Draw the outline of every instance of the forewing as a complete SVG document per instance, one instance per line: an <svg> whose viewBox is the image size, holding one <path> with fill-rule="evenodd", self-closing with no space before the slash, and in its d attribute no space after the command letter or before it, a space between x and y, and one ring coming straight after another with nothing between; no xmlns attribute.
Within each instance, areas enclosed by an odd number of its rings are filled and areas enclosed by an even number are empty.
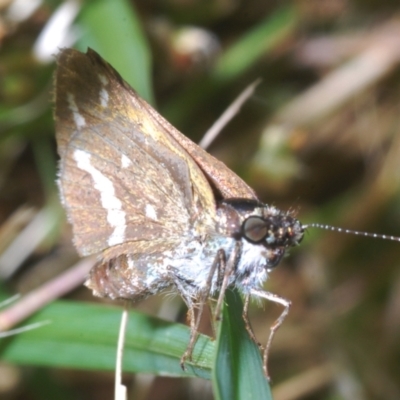
<svg viewBox="0 0 400 400"><path fill-rule="evenodd" d="M154 115L155 111L135 93L111 66L91 49L85 54L67 48L59 53L56 77L56 134L60 158L59 187L68 216L73 226L75 246L83 256L114 247L120 247L129 242L142 242L178 238L194 228L201 235L214 227L215 201L211 187L201 170L189 155Z"/></svg>
<svg viewBox="0 0 400 400"><path fill-rule="evenodd" d="M249 186L237 175L222 162L214 157L181 133L152 108L151 112L153 116L169 133L193 158L205 174L215 190L223 199L240 198L258 200L257 196L253 189Z"/></svg>

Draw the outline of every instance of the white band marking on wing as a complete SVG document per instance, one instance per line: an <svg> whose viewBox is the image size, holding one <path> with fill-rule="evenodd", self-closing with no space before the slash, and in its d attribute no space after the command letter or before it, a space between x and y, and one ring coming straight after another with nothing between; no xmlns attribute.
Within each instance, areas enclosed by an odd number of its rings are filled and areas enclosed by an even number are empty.
<svg viewBox="0 0 400 400"><path fill-rule="evenodd" d="M94 187L100 192L101 204L107 212L107 221L114 229L108 240L108 245L111 246L118 244L123 243L125 239L126 221L126 214L122 209L122 203L115 195L115 189L111 180L105 176L97 169L90 162L91 155L82 150L76 149L74 152L74 158L79 168L87 172L92 176L94 183Z"/></svg>

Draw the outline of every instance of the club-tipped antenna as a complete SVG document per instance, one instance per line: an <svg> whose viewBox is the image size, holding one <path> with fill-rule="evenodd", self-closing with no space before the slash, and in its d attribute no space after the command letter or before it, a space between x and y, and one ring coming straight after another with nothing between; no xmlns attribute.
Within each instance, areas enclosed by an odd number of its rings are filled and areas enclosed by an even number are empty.
<svg viewBox="0 0 400 400"><path fill-rule="evenodd" d="M359 236L375 238L393 241L400 242L400 237L389 235L373 233L361 231L346 229L329 225L322 224L318 223L313 223L309 224L303 225L303 229L305 230L311 228L317 228L337 232Z"/></svg>

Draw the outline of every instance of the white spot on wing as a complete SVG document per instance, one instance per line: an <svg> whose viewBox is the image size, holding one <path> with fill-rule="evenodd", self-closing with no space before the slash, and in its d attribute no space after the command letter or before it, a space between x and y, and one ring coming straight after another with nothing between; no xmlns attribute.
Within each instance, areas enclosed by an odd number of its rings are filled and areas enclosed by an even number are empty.
<svg viewBox="0 0 400 400"><path fill-rule="evenodd" d="M101 82L104 86L108 84L109 82L108 78L104 75L102 74L98 74L98 76Z"/></svg>
<svg viewBox="0 0 400 400"><path fill-rule="evenodd" d="M123 154L121 157L121 164L122 168L126 168L133 163L131 161L126 155Z"/></svg>
<svg viewBox="0 0 400 400"><path fill-rule="evenodd" d="M101 105L103 108L107 107L109 99L109 95L106 89L104 88L103 87L100 91L100 99Z"/></svg>
<svg viewBox="0 0 400 400"><path fill-rule="evenodd" d="M115 195L115 189L112 181L105 176L90 163L91 155L82 150L78 149L74 151L74 158L76 161L79 168L89 173L92 177L94 181L94 186L100 193L101 203L107 212L107 221L114 229L108 240L108 245L111 246L118 244L123 243L125 238L126 222L126 214L122 209L122 203Z"/></svg>
<svg viewBox="0 0 400 400"><path fill-rule="evenodd" d="M73 115L74 121L78 129L83 128L86 124L86 122L84 118L79 112L78 108L75 101L74 95L70 93L67 93L67 100L69 109L72 111Z"/></svg>
<svg viewBox="0 0 400 400"><path fill-rule="evenodd" d="M157 214L155 209L152 205L148 204L147 204L145 208L145 213L147 218L152 219L157 221L158 219Z"/></svg>

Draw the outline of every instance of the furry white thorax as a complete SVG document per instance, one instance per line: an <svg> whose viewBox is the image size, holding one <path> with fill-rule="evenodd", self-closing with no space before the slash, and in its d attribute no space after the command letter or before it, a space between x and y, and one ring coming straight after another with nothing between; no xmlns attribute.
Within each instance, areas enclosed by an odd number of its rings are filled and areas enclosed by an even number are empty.
<svg viewBox="0 0 400 400"><path fill-rule="evenodd" d="M197 238L182 242L175 250L164 253L162 258L149 263L146 276L146 286L151 287L157 285L157 281L166 280L170 280L171 275L175 275L186 295L191 297L195 297L206 287L211 269L219 249L224 249L226 261L234 249L236 240L230 237L218 236L209 238L203 243ZM260 288L268 276L268 272L266 268L266 249L264 246L250 243L246 240L242 239L242 251L234 273L230 276L229 286L236 286L242 293L247 294L254 288ZM216 270L213 277L211 291L212 296L219 288L217 286L217 278L218 274Z"/></svg>

